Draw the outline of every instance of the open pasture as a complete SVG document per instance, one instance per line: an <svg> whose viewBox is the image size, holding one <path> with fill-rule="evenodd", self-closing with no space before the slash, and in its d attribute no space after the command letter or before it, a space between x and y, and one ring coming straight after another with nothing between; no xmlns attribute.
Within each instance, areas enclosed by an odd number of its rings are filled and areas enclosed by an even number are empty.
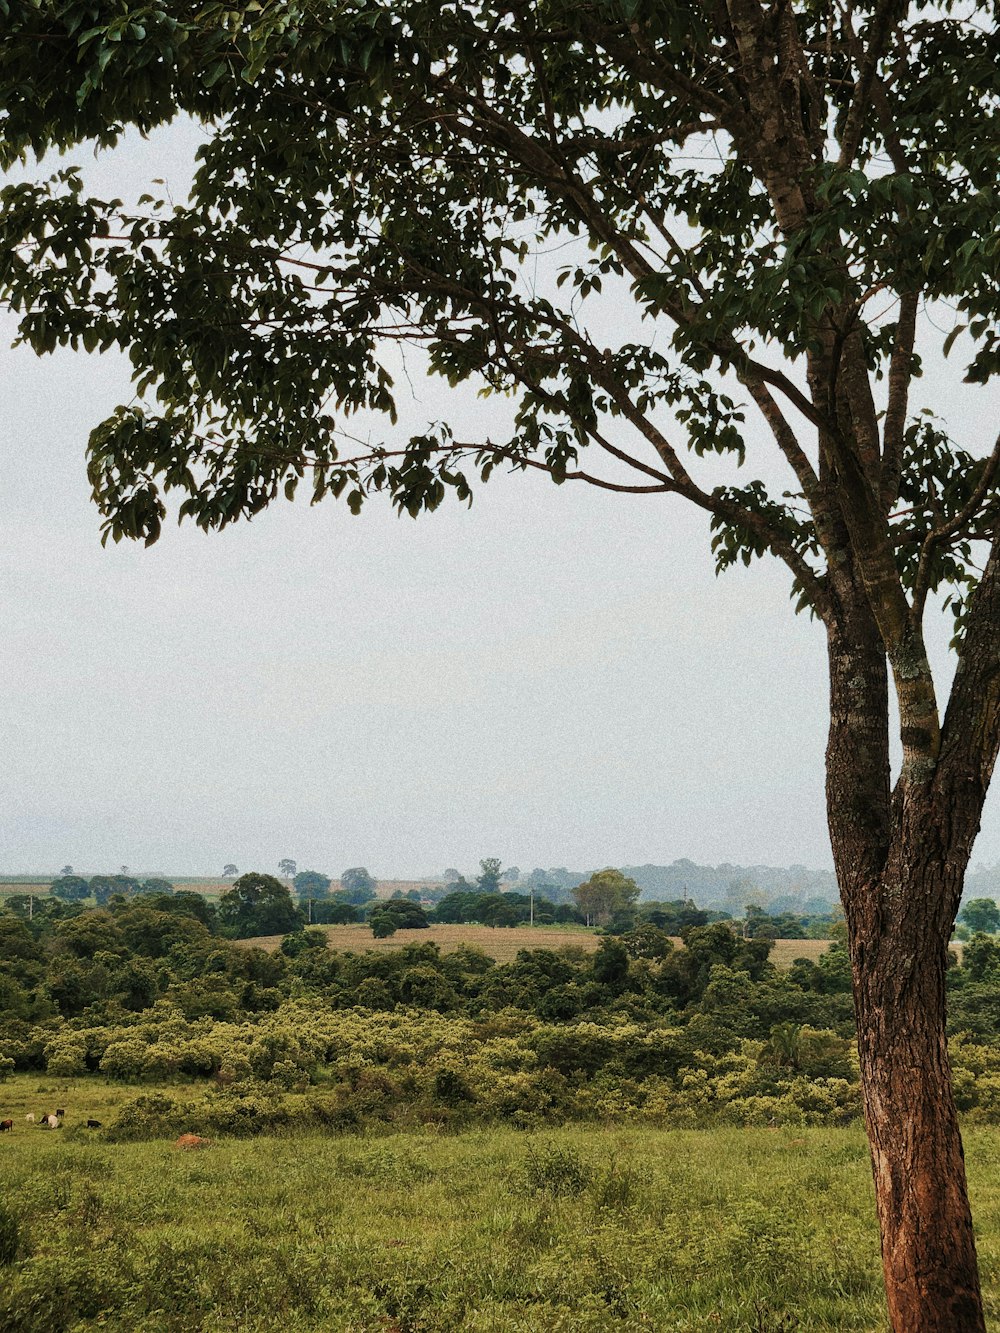
<svg viewBox="0 0 1000 1333"><path fill-rule="evenodd" d="M883 1331L881 1283L866 1150L861 1131L745 1131L677 1132L574 1128L534 1134L503 1130L444 1136L333 1137L314 1134L217 1143L189 1153L164 1142L112 1145L73 1130L5 1135L0 1147L6 1190L2 1206L20 1228L19 1252L0 1287L0 1326L8 1333L91 1333L293 1330L333 1333L602 1333L606 1330L830 1330ZM981 1224L994 1236L1000 1177L994 1158L973 1137L970 1166ZM997 1249L987 1241L983 1264L992 1294Z"/></svg>
<svg viewBox="0 0 1000 1333"><path fill-rule="evenodd" d="M832 941L811 939L776 939L769 957L776 967L787 970L797 958L805 958L814 962L830 949Z"/></svg>
<svg viewBox="0 0 1000 1333"><path fill-rule="evenodd" d="M0 1287L0 1325L6 1333L237 1333L313 1333L603 1333L610 1330L675 1330L679 1333L886 1333L867 1147L860 1129L666 1131L625 1127L352 1136L293 1133L250 1140L222 1140L187 1153L164 1141L112 1144L68 1125L64 1131L7 1134L0 1141L5 1191L0 1207L0 1241L18 1232ZM992 1131L966 1134L988 1313L1000 1315L1000 1162ZM127 1092L88 1078L62 1086L17 1089L32 1102L86 1096L88 1109L110 1110Z"/></svg>

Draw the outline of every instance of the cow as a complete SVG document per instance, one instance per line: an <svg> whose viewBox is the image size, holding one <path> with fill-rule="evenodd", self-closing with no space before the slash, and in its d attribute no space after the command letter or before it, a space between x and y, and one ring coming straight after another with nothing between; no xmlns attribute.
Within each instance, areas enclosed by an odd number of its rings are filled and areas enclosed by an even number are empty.
<svg viewBox="0 0 1000 1333"><path fill-rule="evenodd" d="M5 1132L13 1132L13 1119L5 1119L0 1122L0 1133Z"/></svg>
<svg viewBox="0 0 1000 1333"><path fill-rule="evenodd" d="M26 1122L30 1124L35 1124L36 1118L34 1113L28 1113L25 1117Z"/></svg>
<svg viewBox="0 0 1000 1333"><path fill-rule="evenodd" d="M89 1129L97 1129L103 1126L101 1121L91 1118L86 1120L86 1127Z"/></svg>
<svg viewBox="0 0 1000 1333"><path fill-rule="evenodd" d="M60 1127L60 1123L58 1117L54 1114L50 1114L42 1116L42 1126L51 1129L55 1129Z"/></svg>
<svg viewBox="0 0 1000 1333"><path fill-rule="evenodd" d="M65 1117L65 1109L57 1108L54 1113L57 1117L61 1118Z"/></svg>

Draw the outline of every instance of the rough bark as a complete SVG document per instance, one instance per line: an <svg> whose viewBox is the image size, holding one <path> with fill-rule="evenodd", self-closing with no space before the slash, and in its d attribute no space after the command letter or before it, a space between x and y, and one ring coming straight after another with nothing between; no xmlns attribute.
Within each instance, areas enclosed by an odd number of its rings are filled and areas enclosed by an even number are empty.
<svg viewBox="0 0 1000 1333"><path fill-rule="evenodd" d="M945 979L947 944L965 870L946 854L948 812L926 799L901 823L882 879L851 904L850 937L863 1097L880 1227L886 1295L892 1327L898 1333L981 1333L985 1329L961 1138L953 1096L946 1035Z"/></svg>
<svg viewBox="0 0 1000 1333"><path fill-rule="evenodd" d="M884 644L860 587L852 597L849 571L842 572L838 614L827 623L832 719L827 756L827 792L830 832L849 932L864 1109L871 1152L888 1309L894 1333L985 1333L961 1138L952 1091L946 1036L945 976L948 944L988 782L960 779L946 760L929 781L916 782L904 775L890 795L888 756L889 705ZM967 658L963 671L974 674L981 711L984 671L993 679L992 663L977 642L978 668ZM993 618L994 581L988 574L980 599L979 620Z"/></svg>

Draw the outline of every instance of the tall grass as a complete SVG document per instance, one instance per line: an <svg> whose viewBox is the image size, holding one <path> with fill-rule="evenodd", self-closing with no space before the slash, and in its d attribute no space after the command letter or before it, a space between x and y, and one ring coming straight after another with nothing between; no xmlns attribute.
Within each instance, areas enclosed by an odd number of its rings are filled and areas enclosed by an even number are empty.
<svg viewBox="0 0 1000 1333"><path fill-rule="evenodd" d="M575 1128L532 1134L503 1131L373 1137L294 1136L218 1142L188 1153L164 1143L109 1144L83 1130L21 1131L0 1143L6 1210L15 1220L17 1240L0 1258L0 1326L5 1333L267 1331L346 1333L602 1333L608 1330L762 1333L796 1330L879 1331L886 1329L866 1146L857 1130L716 1130L701 1132ZM969 1157L989 1312L999 1313L1000 1157L990 1130L970 1134Z"/></svg>

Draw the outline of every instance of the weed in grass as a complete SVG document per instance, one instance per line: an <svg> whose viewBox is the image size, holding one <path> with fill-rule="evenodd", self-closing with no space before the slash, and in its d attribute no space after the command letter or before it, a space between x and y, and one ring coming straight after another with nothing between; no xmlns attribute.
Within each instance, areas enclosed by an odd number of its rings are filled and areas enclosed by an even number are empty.
<svg viewBox="0 0 1000 1333"><path fill-rule="evenodd" d="M526 1155L523 1168L524 1179L529 1193L546 1193L557 1196L577 1196L585 1191L592 1177L591 1168L582 1159L577 1151L571 1146L561 1147L553 1143L545 1143L538 1147L531 1145Z"/></svg>
<svg viewBox="0 0 1000 1333"><path fill-rule="evenodd" d="M408 1150L395 1148L376 1148L353 1155L344 1154L338 1160L337 1166L338 1174L360 1178L396 1186L401 1186L429 1180L433 1175L433 1170L425 1162Z"/></svg>
<svg viewBox="0 0 1000 1333"><path fill-rule="evenodd" d="M777 1313L764 1304L759 1302L754 1307L754 1322L752 1326L753 1333L792 1333L802 1327L795 1316L785 1313Z"/></svg>
<svg viewBox="0 0 1000 1333"><path fill-rule="evenodd" d="M629 1161L614 1157L609 1164L594 1175L590 1187L595 1206L598 1211L626 1212L638 1202L642 1184L649 1178Z"/></svg>
<svg viewBox="0 0 1000 1333"><path fill-rule="evenodd" d="M373 1293L388 1318L394 1321L393 1328L395 1333L423 1333L429 1326L424 1314L435 1301L435 1293L425 1279L410 1272L406 1272L374 1282Z"/></svg>
<svg viewBox="0 0 1000 1333"><path fill-rule="evenodd" d="M4 1205L0 1203L0 1265L6 1266L15 1262L19 1255L22 1245L22 1233L20 1221L17 1216Z"/></svg>

